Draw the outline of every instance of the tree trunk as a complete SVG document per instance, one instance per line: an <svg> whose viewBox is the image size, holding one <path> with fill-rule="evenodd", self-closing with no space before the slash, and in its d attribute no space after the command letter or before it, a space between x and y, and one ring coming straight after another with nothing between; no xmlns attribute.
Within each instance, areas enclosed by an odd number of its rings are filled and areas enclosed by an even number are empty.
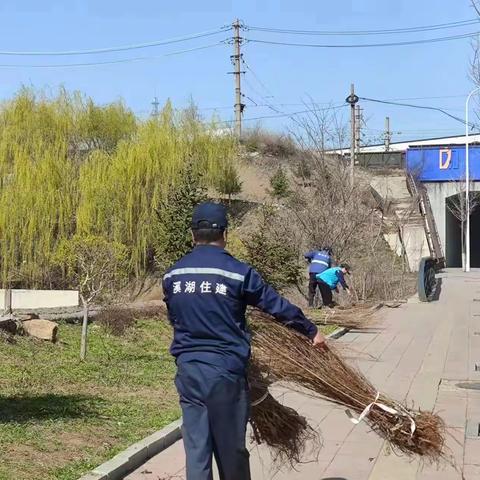
<svg viewBox="0 0 480 480"><path fill-rule="evenodd" d="M82 330L81 337L80 358L83 362L84 361L86 356L87 346L88 323L88 303L82 300L83 308L83 315Z"/></svg>
<svg viewBox="0 0 480 480"><path fill-rule="evenodd" d="M465 271L466 267L465 247L465 237L464 220L462 216L461 225L461 244L462 264L462 270Z"/></svg>

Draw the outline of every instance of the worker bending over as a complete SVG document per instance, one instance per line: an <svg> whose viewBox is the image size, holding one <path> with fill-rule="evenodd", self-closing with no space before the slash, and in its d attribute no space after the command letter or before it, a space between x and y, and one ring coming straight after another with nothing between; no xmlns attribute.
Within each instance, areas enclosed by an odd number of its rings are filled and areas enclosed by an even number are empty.
<svg viewBox="0 0 480 480"><path fill-rule="evenodd" d="M315 276L316 277L322 298L323 305L331 308L335 305L333 301L333 296L332 294L333 290L338 291L338 284L340 284L345 291L349 292L349 288L345 280L345 275L350 273L350 267L346 264L342 264L338 266L330 268Z"/></svg>
<svg viewBox="0 0 480 480"><path fill-rule="evenodd" d="M299 308L289 302L268 285L252 267L236 259L225 250L227 238L227 217L225 208L219 204L203 203L195 208L192 221L192 233L195 246L192 252L186 255L167 271L163 278L164 298L175 334L170 351L176 359L177 371L175 382L179 394L183 417L183 440L186 453L186 480L212 480L212 453L215 457L221 480L250 480L249 454L246 448L246 429L250 408L250 402L246 378L251 346L245 315L247 305L255 306L272 315L275 319L310 338L314 346L323 347L325 339L315 326L307 319Z"/></svg>

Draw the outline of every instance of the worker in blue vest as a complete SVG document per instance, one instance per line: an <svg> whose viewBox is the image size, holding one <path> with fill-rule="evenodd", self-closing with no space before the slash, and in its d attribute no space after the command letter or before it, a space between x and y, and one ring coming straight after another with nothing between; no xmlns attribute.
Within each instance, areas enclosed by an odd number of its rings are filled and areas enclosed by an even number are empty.
<svg viewBox="0 0 480 480"><path fill-rule="evenodd" d="M249 456L245 438L250 406L246 377L250 351L250 338L245 317L246 305L252 305L270 314L278 321L310 338L314 346L321 348L325 345L325 339L314 324L307 319L301 310L281 296L250 266L237 260L225 250L227 235L227 217L225 208L221 205L207 202L196 206L192 220L192 231L195 248L166 272L162 284L170 321L175 331L170 353L176 358L177 372L175 382L179 394L183 417L182 433L186 456L186 480L212 480L212 454L215 458L221 480L250 480Z"/></svg>
<svg viewBox="0 0 480 480"><path fill-rule="evenodd" d="M351 270L348 264L340 264L339 266L330 268L315 276L316 277L322 298L322 302L324 306L333 307L334 305L332 291L338 291L338 284L340 284L345 291L349 292L349 288L345 280L345 275L350 273Z"/></svg>
<svg viewBox="0 0 480 480"><path fill-rule="evenodd" d="M308 297L308 306L313 309L315 296L318 284L317 281L317 275L331 267L332 267L332 258L333 252L331 247L326 246L318 250L309 251L303 255L309 263L309 274Z"/></svg>

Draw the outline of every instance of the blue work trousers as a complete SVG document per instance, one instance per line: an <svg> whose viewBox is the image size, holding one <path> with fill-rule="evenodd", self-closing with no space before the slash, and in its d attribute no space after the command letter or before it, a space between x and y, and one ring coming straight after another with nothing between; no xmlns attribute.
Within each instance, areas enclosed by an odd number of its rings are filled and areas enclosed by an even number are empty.
<svg viewBox="0 0 480 480"><path fill-rule="evenodd" d="M249 454L245 444L246 428L249 416L249 397L246 380L244 376L231 373L216 366L195 361L179 362L175 383L179 394L183 417L182 433L186 455L186 480L213 480L212 453L215 457L221 480L250 480Z"/></svg>

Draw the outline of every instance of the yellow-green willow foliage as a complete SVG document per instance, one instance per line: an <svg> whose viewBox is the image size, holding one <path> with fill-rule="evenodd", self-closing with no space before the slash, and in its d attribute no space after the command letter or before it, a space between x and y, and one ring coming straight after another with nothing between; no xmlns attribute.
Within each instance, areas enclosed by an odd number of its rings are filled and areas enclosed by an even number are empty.
<svg viewBox="0 0 480 480"><path fill-rule="evenodd" d="M183 164L190 162L202 174L206 185L214 185L224 165L235 157L235 143L230 136L215 135L214 125L203 125L193 108L181 113L175 113L170 104L166 105L158 119L141 122L120 102L100 107L78 93L71 94L63 90L53 98L23 88L14 99L0 107L0 283L36 287L49 287L62 284L52 266L52 257L59 243L78 234L99 235L127 246L131 253L130 270L138 274L149 267L152 253L153 223L159 220L155 213L160 201L174 185Z"/></svg>
<svg viewBox="0 0 480 480"><path fill-rule="evenodd" d="M82 167L80 174L80 203L78 211L78 227L80 232L106 235L113 240L127 245L131 252L131 264L136 273L143 271L153 259L154 226L158 219L156 211L170 188L175 188L175 183L182 168L187 162L204 175L205 185L214 185L217 177L223 171L222 166L233 158L235 145L231 137L215 136L188 112L176 117L168 104L159 119L147 122L140 127L134 140L119 143L115 153L110 155L98 152L92 155Z"/></svg>

